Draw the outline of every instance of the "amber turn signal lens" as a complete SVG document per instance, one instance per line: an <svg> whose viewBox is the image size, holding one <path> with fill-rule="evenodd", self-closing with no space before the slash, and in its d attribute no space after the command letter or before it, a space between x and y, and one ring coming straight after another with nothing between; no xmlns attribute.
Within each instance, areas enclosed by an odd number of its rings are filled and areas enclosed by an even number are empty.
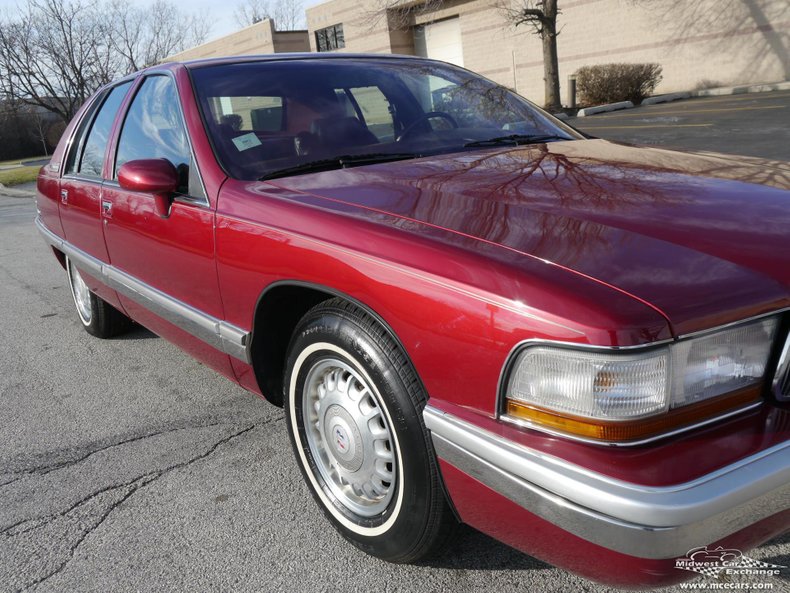
<svg viewBox="0 0 790 593"><path fill-rule="evenodd" d="M717 398L685 406L660 415L637 420L621 421L594 421L574 416L568 416L511 400L507 401L506 412L509 417L568 434L596 440L619 443L644 439L697 423L746 406L759 401L762 385L755 385Z"/></svg>

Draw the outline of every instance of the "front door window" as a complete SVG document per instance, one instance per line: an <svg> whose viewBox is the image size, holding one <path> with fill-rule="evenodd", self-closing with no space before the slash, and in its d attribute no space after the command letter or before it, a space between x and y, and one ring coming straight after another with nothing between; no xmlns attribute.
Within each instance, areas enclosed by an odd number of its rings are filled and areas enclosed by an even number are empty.
<svg viewBox="0 0 790 593"><path fill-rule="evenodd" d="M179 182L178 193L186 195L201 195L199 184L195 182L194 176L190 180L190 170L193 164L175 84L170 77L161 75L147 77L137 93L129 109L124 122L118 145L114 176L116 180L119 168L125 163L134 160L164 158L171 162L179 173Z"/></svg>

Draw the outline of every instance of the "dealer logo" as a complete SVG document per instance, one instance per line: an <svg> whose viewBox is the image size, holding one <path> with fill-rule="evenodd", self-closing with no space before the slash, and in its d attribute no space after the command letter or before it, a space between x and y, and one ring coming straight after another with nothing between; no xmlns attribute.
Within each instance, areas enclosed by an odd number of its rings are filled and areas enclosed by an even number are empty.
<svg viewBox="0 0 790 593"><path fill-rule="evenodd" d="M689 550L685 557L676 559L675 568L699 573L709 577L717 578L721 575L742 575L777 576L785 566L776 565L744 556L741 550L721 547L711 548L704 546Z"/></svg>

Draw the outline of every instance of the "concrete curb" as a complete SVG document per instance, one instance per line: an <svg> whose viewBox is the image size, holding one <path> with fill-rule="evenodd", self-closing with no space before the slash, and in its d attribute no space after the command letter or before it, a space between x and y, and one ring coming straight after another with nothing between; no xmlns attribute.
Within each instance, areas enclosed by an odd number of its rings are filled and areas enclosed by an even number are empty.
<svg viewBox="0 0 790 593"><path fill-rule="evenodd" d="M649 105L661 103L669 102L682 99L687 99L692 96L692 92L678 92L676 93L669 93L667 94L649 97L642 101L641 105Z"/></svg>
<svg viewBox="0 0 790 593"><path fill-rule="evenodd" d="M764 92L780 90L790 90L790 81L770 83L728 87L723 87L708 89L704 89L691 92L691 96L700 97L741 94Z"/></svg>
<svg viewBox="0 0 790 593"><path fill-rule="evenodd" d="M670 93L649 97L641 102L640 106L657 104L695 97L704 97L765 92L781 90L790 90L790 81L768 83L729 87L723 87L699 90ZM590 107L579 110L576 117L581 117L623 109L629 109L634 107L633 103L629 101ZM560 117L559 113L554 116Z"/></svg>
<svg viewBox="0 0 790 593"><path fill-rule="evenodd" d="M10 197L17 198L33 198L35 195L34 191L25 189L16 189L11 187L7 187L0 183L0 196Z"/></svg>
<svg viewBox="0 0 790 593"><path fill-rule="evenodd" d="M602 105L580 109L577 114L577 117L583 117L600 113L624 109L629 109L634 107L634 104L630 101L624 101L615 103Z"/></svg>

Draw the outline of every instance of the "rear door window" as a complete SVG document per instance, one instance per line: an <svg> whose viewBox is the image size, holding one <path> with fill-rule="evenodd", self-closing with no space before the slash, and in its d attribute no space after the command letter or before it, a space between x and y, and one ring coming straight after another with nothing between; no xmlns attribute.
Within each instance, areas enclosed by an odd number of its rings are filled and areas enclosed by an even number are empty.
<svg viewBox="0 0 790 593"><path fill-rule="evenodd" d="M131 81L115 86L104 98L94 117L89 118L75 140L75 147L70 155L65 172L93 178L101 178L104 158L110 133L119 109L131 84Z"/></svg>

